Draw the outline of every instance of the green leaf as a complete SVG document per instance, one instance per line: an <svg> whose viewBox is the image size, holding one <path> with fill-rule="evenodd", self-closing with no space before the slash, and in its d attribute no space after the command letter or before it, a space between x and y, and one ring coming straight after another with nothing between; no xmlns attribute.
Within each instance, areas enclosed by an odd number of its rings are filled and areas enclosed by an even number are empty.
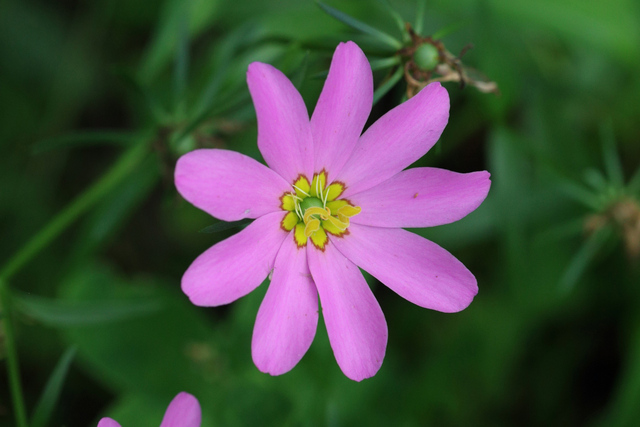
<svg viewBox="0 0 640 427"><path fill-rule="evenodd" d="M394 20L398 28L403 35L407 37L406 41L410 41L408 33L405 30L405 22L401 15L395 10L387 0L376 0L387 12Z"/></svg>
<svg viewBox="0 0 640 427"><path fill-rule="evenodd" d="M612 124L610 120L607 123L600 126L600 136L602 143L603 156L606 172L610 182L615 188L622 188L624 185L624 178L623 169L617 152L614 132Z"/></svg>
<svg viewBox="0 0 640 427"><path fill-rule="evenodd" d="M347 25L359 31L369 35L393 49L396 50L402 48L402 43L398 40L390 35L382 31L368 25L340 11L329 6L318 0L315 2L328 14Z"/></svg>
<svg viewBox="0 0 640 427"><path fill-rule="evenodd" d="M590 168L585 171L584 175L584 179L586 183L590 185L593 189L599 193L603 193L607 191L609 184L603 174L597 169Z"/></svg>
<svg viewBox="0 0 640 427"><path fill-rule="evenodd" d="M632 194L634 194L639 197L640 197L640 184L640 168L639 166L632 176L627 186L628 191Z"/></svg>
<svg viewBox="0 0 640 427"><path fill-rule="evenodd" d="M602 208L602 204L599 199L598 196L581 185L563 177L556 175L555 178L557 182L558 188L571 198L589 208L598 211Z"/></svg>
<svg viewBox="0 0 640 427"><path fill-rule="evenodd" d="M413 27L415 32L418 34L422 34L423 30L424 22L426 11L426 0L417 0L416 5L416 11L415 22Z"/></svg>
<svg viewBox="0 0 640 427"><path fill-rule="evenodd" d="M131 145L136 137L134 133L127 132L103 130L101 131L80 131L65 135L44 139L35 143L32 147L32 153L37 154L58 149L70 148L86 146L107 145L126 146Z"/></svg>
<svg viewBox="0 0 640 427"><path fill-rule="evenodd" d="M216 233L230 229L239 227L243 227L247 225L253 221L252 219L245 219L237 221L229 222L225 222L221 221L217 223L210 226L204 228L199 231L201 233L205 233L209 234Z"/></svg>
<svg viewBox="0 0 640 427"><path fill-rule="evenodd" d="M179 29L182 25L183 15L182 11L185 11L187 18L188 34L192 37L196 36L206 29L212 22L219 5L219 0L193 0L189 1L177 0L165 0L155 33L138 69L138 76L140 81L149 84L171 59L172 55L180 41L175 35L179 34Z"/></svg>
<svg viewBox="0 0 640 427"><path fill-rule="evenodd" d="M213 71L210 77L207 81L200 97L196 104L192 117L199 117L208 112L217 100L218 95L223 82L228 73L231 64L234 60L237 52L243 45L256 43L261 36L252 23L247 23L234 31L218 43L215 53L212 67Z"/></svg>
<svg viewBox="0 0 640 427"><path fill-rule="evenodd" d="M612 235L612 230L608 227L603 227L595 232L586 240L570 262L563 275L560 281L560 289L564 294L568 293L573 289L580 278L585 272L588 267L605 243Z"/></svg>
<svg viewBox="0 0 640 427"><path fill-rule="evenodd" d="M376 59L370 61L370 64L372 71L375 71L383 69L390 68L399 64L401 59L397 56L392 56L392 57Z"/></svg>
<svg viewBox="0 0 640 427"><path fill-rule="evenodd" d="M294 85L299 92L303 84L307 77L308 68L309 62L308 57L309 59L309 51L306 51L302 60L299 67L292 73L291 77L291 81Z"/></svg>
<svg viewBox="0 0 640 427"><path fill-rule="evenodd" d="M16 308L24 314L49 326L55 327L84 326L124 320L148 315L159 311L162 307L161 301L156 298L144 298L114 300L72 301L48 298L26 294L18 291L14 291L14 300Z"/></svg>
<svg viewBox="0 0 640 427"><path fill-rule="evenodd" d="M205 400L213 378L224 375L227 362L221 352L211 345L211 340L221 328L213 329L201 311L194 308L179 288L179 282L161 283L157 280L131 280L120 276L106 267L96 264L89 264L76 271L62 283L61 298L70 302L93 300L112 301L133 300L141 298L157 302L158 309L145 316L130 317L127 321L95 323L87 326L79 325L64 328L63 332L71 344L78 348L78 356L87 372L115 391L138 391L151 396L174 396L177 391L186 390Z"/></svg>
<svg viewBox="0 0 640 427"><path fill-rule="evenodd" d="M32 427L43 427L47 425L49 421L54 408L58 400L69 368L76 353L76 348L69 348L62 356L53 371L48 381L37 405L34 411L30 425Z"/></svg>
<svg viewBox="0 0 640 427"><path fill-rule="evenodd" d="M395 86L402 77L404 73L404 69L402 67L398 67L394 74L380 85L374 92L373 101L373 106L394 86Z"/></svg>
<svg viewBox="0 0 640 427"><path fill-rule="evenodd" d="M183 2L179 12L177 28L177 37L178 41L174 63L174 87L175 119L179 121L182 120L185 110L185 95L187 87L189 60L189 34L188 23L189 19L188 12L188 2Z"/></svg>
<svg viewBox="0 0 640 427"><path fill-rule="evenodd" d="M91 251L108 241L144 201L161 177L158 168L157 158L148 158L132 172L129 178L125 180L104 197L91 212L83 223L79 236L70 255L71 258Z"/></svg>
<svg viewBox="0 0 640 427"><path fill-rule="evenodd" d="M457 23L453 23L439 30L432 34L432 38L435 40L438 40L443 38L448 35L458 31L463 28L466 24L463 22L459 22Z"/></svg>

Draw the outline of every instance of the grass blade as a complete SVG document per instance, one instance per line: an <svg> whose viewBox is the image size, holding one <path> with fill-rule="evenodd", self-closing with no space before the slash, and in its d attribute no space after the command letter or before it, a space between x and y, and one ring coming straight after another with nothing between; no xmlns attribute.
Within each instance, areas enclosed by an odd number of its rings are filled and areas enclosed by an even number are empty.
<svg viewBox="0 0 640 427"><path fill-rule="evenodd" d="M227 222L221 221L217 223L210 226L204 228L199 231L201 233L211 234L216 233L230 229L238 227L242 227L252 222L252 219L244 219L239 221Z"/></svg>
<svg viewBox="0 0 640 427"><path fill-rule="evenodd" d="M127 132L122 132L106 130L101 131L82 131L66 135L44 139L35 143L32 147L32 153L37 154L58 149L70 148L83 146L104 145L129 146L136 136Z"/></svg>
<svg viewBox="0 0 640 427"><path fill-rule="evenodd" d="M617 152L614 131L610 120L608 123L600 126L600 135L602 142L603 158L607 175L612 185L617 188L622 188L624 185L624 180L623 169Z"/></svg>
<svg viewBox="0 0 640 427"><path fill-rule="evenodd" d="M413 27L415 32L418 34L422 34L423 30L425 16L426 10L426 0L417 0L415 22Z"/></svg>
<svg viewBox="0 0 640 427"><path fill-rule="evenodd" d="M402 34L408 36L408 35L405 31L405 22L401 15L395 10L387 0L376 0L391 16L394 20L398 28ZM409 41L408 39L404 41Z"/></svg>
<svg viewBox="0 0 640 427"><path fill-rule="evenodd" d="M174 65L174 90L175 114L177 119L181 120L185 112L185 96L187 87L189 60L189 35L188 22L189 18L188 13L187 1L181 7L177 32L177 37L178 41Z"/></svg>
<svg viewBox="0 0 640 427"><path fill-rule="evenodd" d="M573 257L565 271L560 281L560 291L566 294L570 292L584 273L599 251L612 234L610 227L603 227L592 234Z"/></svg>
<svg viewBox="0 0 640 427"><path fill-rule="evenodd" d="M383 69L390 68L394 66L399 65L400 59L397 55L392 57L384 58L372 60L371 59L370 64L372 71L375 71Z"/></svg>
<svg viewBox="0 0 640 427"><path fill-rule="evenodd" d="M344 13L325 4L320 1L316 0L316 3L328 14L345 24L357 30L369 35L388 46L396 50L400 49L402 47L402 43L398 40L390 35L382 31L368 25Z"/></svg>
<svg viewBox="0 0 640 427"><path fill-rule="evenodd" d="M114 301L71 301L54 299L14 292L13 298L17 309L32 318L52 327L82 326L117 321L150 314L162 308L161 302L155 299L134 299Z"/></svg>
<svg viewBox="0 0 640 427"><path fill-rule="evenodd" d="M404 71L402 67L398 67L394 74L377 88L374 92L373 101L373 106L387 93L388 93L391 88L396 85L397 82L402 78Z"/></svg>
<svg viewBox="0 0 640 427"><path fill-rule="evenodd" d="M70 348L63 354L52 373L46 385L38 403L34 411L30 427L45 427L48 423L54 408L57 402L70 366L76 352L75 348Z"/></svg>

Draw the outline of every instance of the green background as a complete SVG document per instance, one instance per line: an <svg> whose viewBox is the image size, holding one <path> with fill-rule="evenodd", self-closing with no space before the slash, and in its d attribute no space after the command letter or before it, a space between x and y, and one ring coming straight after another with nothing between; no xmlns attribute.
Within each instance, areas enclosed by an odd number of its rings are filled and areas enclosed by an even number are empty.
<svg viewBox="0 0 640 427"><path fill-rule="evenodd" d="M95 426L101 416L113 416L125 427L158 426L168 402L181 390L195 394L203 408L203 426L361 426L633 426L640 417L640 258L625 245L640 237L640 181L635 173L640 163L640 3L633 0L497 0L427 1L421 34L438 34L455 55L471 42L474 46L462 60L499 84L500 96L446 83L452 101L450 121L436 147L417 163L464 172L487 169L492 175L492 188L484 205L459 223L417 231L452 252L477 276L480 292L470 307L459 314L446 314L414 307L374 280L369 280L389 324L389 342L384 363L376 376L359 384L346 379L336 364L321 320L312 348L293 371L277 378L261 373L252 364L250 346L253 322L267 285L227 307L205 309L192 306L180 290L180 276L204 249L238 231L240 226L197 232L219 222L180 199L172 182L173 168L178 155L197 147L228 148L261 159L256 146L255 114L244 81L249 62L267 61L291 76L312 112L337 42L355 39L373 62L386 51L372 36L357 32L328 15L314 1L204 0L127 1L123 0L71 1L4 0L0 5L0 265L8 263L21 247L61 213L75 220L7 280L27 411L32 414L52 372L68 347L77 349L50 418L49 426ZM366 24L400 38L401 33L384 0L326 2ZM14 426L7 370L0 370L0 426ZM374 107L369 123L402 101L405 86L401 80ZM403 20L416 24L415 1L389 1ZM621 200L632 201L631 225L614 217ZM389 76L389 68L374 73L376 88ZM64 210L79 197L83 204L77 214ZM586 231L596 218L605 222L594 232ZM0 331L0 351L6 338Z"/></svg>

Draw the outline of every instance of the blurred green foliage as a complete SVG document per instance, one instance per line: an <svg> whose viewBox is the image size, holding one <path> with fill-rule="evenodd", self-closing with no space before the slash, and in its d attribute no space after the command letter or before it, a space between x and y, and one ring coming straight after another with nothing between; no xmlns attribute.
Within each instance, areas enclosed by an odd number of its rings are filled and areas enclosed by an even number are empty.
<svg viewBox="0 0 640 427"><path fill-rule="evenodd" d="M0 322L13 319L27 410L41 427L51 411L50 426L95 426L101 416L110 415L126 426L157 426L170 399L181 390L195 394L203 407L203 426L267 425L632 426L640 419L640 259L632 250L633 228L619 218L624 200L638 205L640 190L640 76L640 5L637 1L510 0L356 0L340 2L234 0L92 1L6 0L0 3L0 265L6 265L34 235L66 212L68 220L55 231L55 239L4 277L12 294L12 311L3 310ZM447 83L452 102L449 124L436 148L417 163L465 172L487 168L494 182L486 203L459 223L417 231L451 251L476 275L481 291L468 309L454 316L417 308L370 279L390 327L386 360L377 376L358 384L345 378L335 363L322 322L310 351L293 371L278 378L259 373L250 359L252 325L267 284L227 308L194 308L180 290L180 276L198 253L240 229L215 226L219 223L179 198L171 181L176 157L197 147L226 147L257 158L255 117L245 82L246 65L254 61L269 62L293 78L312 112L336 42L352 39L361 45L374 65L376 88L383 88L369 123L405 99L405 85L389 42L381 42L380 32L405 44L401 22L407 21L424 36L436 34L454 54L474 43L462 61L498 82L500 97ZM7 372L0 370L0 426L15 425ZM335 10L362 31L356 31L327 12Z"/></svg>

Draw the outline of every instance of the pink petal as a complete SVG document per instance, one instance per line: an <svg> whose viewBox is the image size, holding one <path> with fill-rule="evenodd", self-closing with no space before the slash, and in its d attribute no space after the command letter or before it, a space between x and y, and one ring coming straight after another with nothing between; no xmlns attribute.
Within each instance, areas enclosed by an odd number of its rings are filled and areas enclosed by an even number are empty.
<svg viewBox="0 0 640 427"><path fill-rule="evenodd" d="M335 176L345 163L359 139L372 107L373 93L373 81L371 68L362 50L354 43L350 41L338 45L333 56L328 76L311 119L311 130L314 142L315 171L326 170Z"/></svg>
<svg viewBox="0 0 640 427"><path fill-rule="evenodd" d="M256 218L265 214L280 210L280 198L286 191L290 191L291 186L275 172L251 158L234 151L215 149L200 149L185 154L178 160L175 171L175 184L181 195L189 202L213 216L225 221L233 221L245 218Z"/></svg>
<svg viewBox="0 0 640 427"><path fill-rule="evenodd" d="M268 166L279 174L290 184L301 174L311 177L313 173L313 143L311 135L308 112L302 98L293 85L283 73L268 64L255 62L249 65L247 76L247 81L256 111L258 126L258 146Z"/></svg>
<svg viewBox="0 0 640 427"><path fill-rule="evenodd" d="M203 253L192 263L183 276L182 281L182 289L194 304L202 306L215 306L227 304L249 293L262 283L273 267L276 255L284 239L289 234L279 227L283 216L282 211L265 215L257 219L240 232L216 244Z"/></svg>
<svg viewBox="0 0 640 427"><path fill-rule="evenodd" d="M367 129L360 139L337 179L347 184L346 196L366 190L390 178L423 156L438 140L448 121L449 109L449 97L445 89L437 82L429 85L409 100L397 106L383 116Z"/></svg>
<svg viewBox="0 0 640 427"><path fill-rule="evenodd" d="M185 392L181 392L170 403L164 416L160 427L199 427L201 423L201 409L198 400L192 395Z"/></svg>
<svg viewBox="0 0 640 427"><path fill-rule="evenodd" d="M260 371L275 375L286 373L298 363L310 347L316 332L318 317L318 295L307 264L306 248L298 248L291 236L285 239L276 258L271 284L257 314L252 343L252 354L254 362Z"/></svg>
<svg viewBox="0 0 640 427"><path fill-rule="evenodd" d="M387 341L387 325L381 309L359 269L339 252L330 242L323 252L308 244L309 267L319 293L325 322L331 345L338 364L345 375L356 382L376 375L383 362Z"/></svg>
<svg viewBox="0 0 640 427"><path fill-rule="evenodd" d="M469 305L478 291L476 279L464 265L448 252L433 242L402 229L382 228L351 224L349 228L349 234L343 238L336 238L331 240L342 254L361 268L368 272L402 297L419 306L445 312L456 312L464 309Z"/></svg>
<svg viewBox="0 0 640 427"><path fill-rule="evenodd" d="M463 174L435 168L413 168L402 172L374 187L349 197L350 202L362 208L362 212L352 218L350 222L366 225L395 228L406 227L428 227L451 223L460 219L476 209L487 196L490 185L489 172L483 171Z"/></svg>
<svg viewBox="0 0 640 427"><path fill-rule="evenodd" d="M113 419L105 417L100 420L97 426L98 427L121 427L121 425Z"/></svg>

